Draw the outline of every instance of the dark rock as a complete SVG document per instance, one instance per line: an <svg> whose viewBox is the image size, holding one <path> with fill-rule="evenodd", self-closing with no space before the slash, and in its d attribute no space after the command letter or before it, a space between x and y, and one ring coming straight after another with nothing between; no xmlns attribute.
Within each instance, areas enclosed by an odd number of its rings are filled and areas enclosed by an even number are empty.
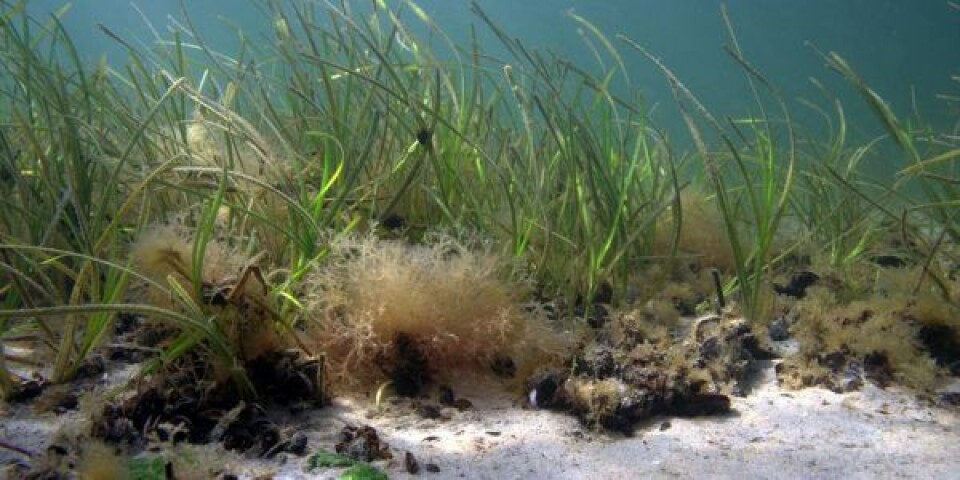
<svg viewBox="0 0 960 480"><path fill-rule="evenodd" d="M771 360L779 357L774 352L764 346L756 336L752 333L744 334L741 340L743 350L754 360Z"/></svg>
<svg viewBox="0 0 960 480"><path fill-rule="evenodd" d="M112 345L107 348L107 357L112 361L131 363L139 363L144 361L147 355L141 350L134 348L127 347L123 345Z"/></svg>
<svg viewBox="0 0 960 480"><path fill-rule="evenodd" d="M69 391L60 396L53 407L53 411L58 415L78 408L79 404L79 399L76 392Z"/></svg>
<svg viewBox="0 0 960 480"><path fill-rule="evenodd" d="M835 351L824 355L819 355L818 361L820 364L825 366L835 373L839 373L843 370L847 363L849 355L847 351Z"/></svg>
<svg viewBox="0 0 960 480"><path fill-rule="evenodd" d="M887 387L894 379L892 366L885 354L878 352L874 352L864 357L863 366L866 377L881 387Z"/></svg>
<svg viewBox="0 0 960 480"><path fill-rule="evenodd" d="M784 341L790 338L791 321L785 316L781 316L774 319L768 326L768 332L772 341Z"/></svg>
<svg viewBox="0 0 960 480"><path fill-rule="evenodd" d="M433 135L432 131L426 128L420 128L416 133L416 137L418 144L429 149L432 148L432 139Z"/></svg>
<svg viewBox="0 0 960 480"><path fill-rule="evenodd" d="M451 387L447 385L442 385L439 387L438 398L438 402L442 405L448 406L452 406L455 400L455 396L453 391Z"/></svg>
<svg viewBox="0 0 960 480"><path fill-rule="evenodd" d="M673 306L681 316L690 317L695 316L697 312L697 305L701 303L704 299L703 295L698 295L691 298L678 298L680 297L672 298L671 301Z"/></svg>
<svg viewBox="0 0 960 480"><path fill-rule="evenodd" d="M814 285L820 280L819 276L812 272L806 271L801 271L792 275L789 283L785 286L778 284L773 285L774 289L778 294L798 298L805 298L807 288Z"/></svg>
<svg viewBox="0 0 960 480"><path fill-rule="evenodd" d="M532 390L530 391L528 400L533 407L540 408L546 408L555 404L555 397L560 385L560 374L550 373L535 381Z"/></svg>
<svg viewBox="0 0 960 480"><path fill-rule="evenodd" d="M408 473L415 475L419 473L420 467L418 462L415 457L410 451L405 453L405 468Z"/></svg>
<svg viewBox="0 0 960 480"><path fill-rule="evenodd" d="M93 355L84 360L78 368L76 372L76 378L91 378L103 374L106 370L106 364L102 356L98 355Z"/></svg>
<svg viewBox="0 0 960 480"><path fill-rule="evenodd" d="M703 393L699 393L683 397L679 397L675 403L673 409L677 415L689 417L714 415L728 413L731 409L730 397L721 394Z"/></svg>
<svg viewBox="0 0 960 480"><path fill-rule="evenodd" d="M410 397L417 396L429 379L427 360L411 338L403 333L399 333L394 337L393 348L393 356L387 363L394 390L398 395Z"/></svg>
<svg viewBox="0 0 960 480"><path fill-rule="evenodd" d="M134 332L137 327L143 322L143 317L135 314L127 313L119 313L116 317L114 325L114 334L118 336Z"/></svg>
<svg viewBox="0 0 960 480"><path fill-rule="evenodd" d="M957 341L958 336L955 331L946 325L924 325L919 330L917 337L927 350L938 366L948 369L951 375L960 376L960 345Z"/></svg>
<svg viewBox="0 0 960 480"><path fill-rule="evenodd" d="M310 401L319 404L323 404L323 386L321 385L320 362L301 357L300 353L296 351L275 351L260 356L247 362L246 368L248 376L261 396L281 405L288 405L293 402L300 401Z"/></svg>
<svg viewBox="0 0 960 480"><path fill-rule="evenodd" d="M601 304L609 305L612 304L614 292L612 286L607 282L602 282L598 287L595 292L591 301L594 305Z"/></svg>
<svg viewBox="0 0 960 480"><path fill-rule="evenodd" d="M591 328L600 329L609 321L610 317L607 306L603 304L592 304L588 311L587 307L581 304L574 307L574 315L579 318L585 319L587 323Z"/></svg>
<svg viewBox="0 0 960 480"><path fill-rule="evenodd" d="M407 225L407 221L403 216L395 214L388 214L381 219L380 224L382 227L392 231L403 230Z"/></svg>
<svg viewBox="0 0 960 480"><path fill-rule="evenodd" d="M517 368L513 359L508 356L498 356L492 361L491 367L492 371L498 376L502 378L512 378L515 376Z"/></svg>
<svg viewBox="0 0 960 480"><path fill-rule="evenodd" d="M13 403L29 401L39 396L44 390L47 382L41 379L39 380L30 380L24 381L18 384L15 384L7 399L9 401Z"/></svg>
<svg viewBox="0 0 960 480"><path fill-rule="evenodd" d="M839 387L840 393L852 392L860 389L863 385L863 369L861 363L855 360L851 360L848 364L840 383Z"/></svg>
<svg viewBox="0 0 960 480"><path fill-rule="evenodd" d="M877 265L886 268L904 268L908 263L903 258L893 255L877 255L870 257L869 261Z"/></svg>
<svg viewBox="0 0 960 480"><path fill-rule="evenodd" d="M295 432L288 441L286 449L289 452L299 456L306 454L308 443L308 437L301 432Z"/></svg>
<svg viewBox="0 0 960 480"><path fill-rule="evenodd" d="M945 392L939 394L939 402L943 405L960 406L960 392Z"/></svg>
<svg viewBox="0 0 960 480"><path fill-rule="evenodd" d="M433 405L429 404L424 404L416 407L416 413L423 418L428 419L443 419L444 417L439 408Z"/></svg>
<svg viewBox="0 0 960 480"><path fill-rule="evenodd" d="M376 431L373 427L367 426L356 427L348 426L341 431L341 439L343 440L335 445L335 451L339 454L347 456L355 460L367 462L371 462L375 460L388 459L393 457L388 445L380 440Z"/></svg>
<svg viewBox="0 0 960 480"><path fill-rule="evenodd" d="M701 358L705 363L716 359L720 356L721 346L719 337L709 337L700 343L700 354Z"/></svg>
<svg viewBox="0 0 960 480"><path fill-rule="evenodd" d="M68 453L67 448L63 446L55 444L53 444L48 447L47 451L49 455L66 456Z"/></svg>

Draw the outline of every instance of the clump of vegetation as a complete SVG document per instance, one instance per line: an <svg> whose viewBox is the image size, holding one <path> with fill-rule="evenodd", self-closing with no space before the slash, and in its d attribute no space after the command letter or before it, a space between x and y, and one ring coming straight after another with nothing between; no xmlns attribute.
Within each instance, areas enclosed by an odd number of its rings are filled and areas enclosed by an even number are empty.
<svg viewBox="0 0 960 480"><path fill-rule="evenodd" d="M511 271L511 263L486 246L472 248L448 236L434 236L420 246L368 236L335 238L323 263L306 278L305 289L308 301L305 314L315 321L309 331L318 351L324 351L336 385L371 388L386 380L391 380L396 391L413 396L430 380L449 381L465 373L490 373L495 362L511 362L519 372L528 372L542 361L559 358L570 347L570 340L549 325L540 309L522 307L530 292L525 279Z"/></svg>
<svg viewBox="0 0 960 480"><path fill-rule="evenodd" d="M821 386L840 392L858 389L866 379L884 387L895 382L928 394L932 394L946 375L956 375L960 369L958 354L960 343L960 309L926 290L913 295L904 294L909 288L903 282L917 279L919 269L888 269L878 273L877 290L859 299L842 301L833 290L823 287L815 287L790 310L796 319L790 331L799 343L799 351L777 367L781 383L791 387Z"/></svg>
<svg viewBox="0 0 960 480"><path fill-rule="evenodd" d="M89 435L136 452L155 442L223 443L223 448L270 457L284 451L303 455L307 438L274 425L260 403L322 405L327 400L322 359L315 357L298 345L296 333L286 324L259 264L211 235L216 228L212 215L204 226L207 237L179 222L146 229L132 247L132 263L142 274L142 285L136 285L130 294L140 294L144 303L154 308L140 311L145 316L143 330L151 330L161 354L146 362L135 392L104 398L103 405L93 411ZM169 317L183 320L170 325Z"/></svg>
<svg viewBox="0 0 960 480"><path fill-rule="evenodd" d="M153 282L143 284L145 302L189 315L191 308L198 307L209 315L215 315L218 330L224 334L226 343L234 349L237 357L242 362L247 362L270 352L280 350L284 343L277 331L279 315L269 296L269 286L255 261L215 240L209 241L204 247L202 257L195 256L196 240L184 225L169 224L146 229L132 247L131 254L134 265ZM187 298L181 297L182 293L191 289L195 274L198 278L199 289ZM196 260L203 263L198 272L193 268ZM222 365L224 371L229 371L230 365Z"/></svg>
<svg viewBox="0 0 960 480"><path fill-rule="evenodd" d="M569 370L557 370L533 377L530 386L530 402L535 406L568 410L578 415L587 425L630 433L636 424L657 415L699 416L727 414L731 409L731 395L744 395L749 388L749 375L757 359L770 357L746 322L736 317L712 315L686 320L686 332L678 341L671 329L666 328L660 319L651 317L648 310L642 308L617 314L606 326L602 339L578 351Z"/></svg>
<svg viewBox="0 0 960 480"><path fill-rule="evenodd" d="M679 209L683 212L681 219L676 226L677 217L672 215L664 215L661 220L663 224L657 230L658 236L655 251L657 255L669 256L675 240L676 244L678 263L688 267L692 266L695 271L707 273L711 269L717 269L728 275L735 274L735 258L726 237L723 219L713 198L696 187L688 187L681 192Z"/></svg>

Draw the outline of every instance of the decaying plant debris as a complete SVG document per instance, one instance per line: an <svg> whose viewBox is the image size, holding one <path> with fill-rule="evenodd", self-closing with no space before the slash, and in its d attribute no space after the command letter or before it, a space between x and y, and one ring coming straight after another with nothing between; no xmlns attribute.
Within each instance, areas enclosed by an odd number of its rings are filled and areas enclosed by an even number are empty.
<svg viewBox="0 0 960 480"><path fill-rule="evenodd" d="M530 381L529 401L533 406L569 410L589 425L630 433L642 421L658 415L698 416L726 414L731 410L730 394L745 394L748 384L748 375L757 358L767 358L767 353L759 349L758 342L747 323L740 319L715 315L698 318L689 326L689 332L676 339L665 329L644 322L627 312L611 320L610 329L619 331L618 335L586 346L574 358L570 370L558 370L535 377Z"/></svg>
<svg viewBox="0 0 960 480"><path fill-rule="evenodd" d="M960 308L943 300L940 292L924 290L912 295L901 293L908 290L904 283L916 283L924 272L901 261L893 266L882 266L877 276L876 288L850 299L852 285L824 273L824 280L811 284L803 298L786 299L779 319L774 322L779 340L794 339L798 345L796 353L789 354L777 367L778 377L783 385L793 388L819 386L838 392L858 390L866 380L881 386L896 384L909 386L925 396L934 397L939 386L947 379L960 374L960 359L957 354L960 343ZM960 289L956 276L947 275L944 286L956 294Z"/></svg>

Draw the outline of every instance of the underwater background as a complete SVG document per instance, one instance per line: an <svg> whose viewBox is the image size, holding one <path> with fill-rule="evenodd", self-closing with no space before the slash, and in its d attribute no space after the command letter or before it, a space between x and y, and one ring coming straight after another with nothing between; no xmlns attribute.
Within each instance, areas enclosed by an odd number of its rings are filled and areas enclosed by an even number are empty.
<svg viewBox="0 0 960 480"><path fill-rule="evenodd" d="M303 453L306 437L261 427L266 405L295 401L319 408L344 391L381 401L383 394L414 398L435 388L441 405L458 402L446 380L492 375L533 407L572 412L587 426L628 433L649 417L727 414L760 372L783 388L822 387L841 394L872 384L905 386L944 406L960 403L960 270L960 1L620 1L260 0L216 1L0 0L0 400L30 401L46 387L96 377L110 367L96 358L142 364L135 394L93 400L94 437L109 443L144 444L185 413L191 442L222 442L227 450Z"/></svg>
<svg viewBox="0 0 960 480"><path fill-rule="evenodd" d="M829 104L825 94L810 80L814 77L842 99L856 98L855 89L827 67L819 52L838 52L901 116L911 112L935 130L954 130L957 106L941 98L955 93L956 85L950 76L960 74L960 12L945 0L884 1L876 0L771 0L614 0L592 1L558 0L480 0L477 4L504 30L531 48L549 50L588 70L598 65L569 12L587 19L607 36L626 35L662 59L717 116L748 119L755 105L743 69L722 50L726 40L720 6L725 4L747 59L792 103L801 98L818 105ZM123 47L100 31L99 24L126 38L135 38L149 45L159 36L169 40L171 31L189 21L212 49L231 55L238 48L240 36L253 41L275 42L272 17L260 2L208 0L175 1L81 0L72 2L62 21L83 56L118 64L125 62ZM623 55L632 86L638 88L655 126L666 131L676 145L689 146L689 140L667 84L658 70L638 54ZM483 52L508 58L502 46L471 12L467 0L425 0L417 3L458 44L467 45L473 24ZM881 125L864 102L848 101L844 104L853 139L866 140L883 133ZM826 127L816 111L796 103L790 105L797 123L814 132ZM27 4L31 13L40 18L66 5L63 0L35 0ZM892 173L903 165L892 150L887 165L878 165L875 172ZM372 1L348 1L344 5L358 13L371 9Z"/></svg>

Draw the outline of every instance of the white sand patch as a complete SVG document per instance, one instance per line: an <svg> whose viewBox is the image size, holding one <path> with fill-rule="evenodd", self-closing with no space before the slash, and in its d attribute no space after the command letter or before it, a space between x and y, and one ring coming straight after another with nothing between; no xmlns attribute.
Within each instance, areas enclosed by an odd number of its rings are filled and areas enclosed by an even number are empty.
<svg viewBox="0 0 960 480"><path fill-rule="evenodd" d="M341 400L329 409L311 414L311 422L320 427L311 438L311 447L333 450L337 430L346 423L373 425L394 450L395 460L378 463L391 478L550 479L603 478L611 479L664 478L955 478L960 475L960 411L929 406L907 392L866 387L860 392L839 395L819 388L785 392L775 385L772 367L749 397L733 399L734 414L724 417L687 419L659 418L640 426L632 438L586 430L575 418L559 413L521 408L518 401L503 395L492 398L461 394L475 403L472 411L442 410L451 420L425 420L414 414L397 415L390 408L384 413L370 417L371 403ZM301 471L301 460L294 460L275 471L277 478L319 478ZM420 475L407 474L402 463L404 450L412 452L421 464ZM425 463L435 463L440 469L439 474L421 471ZM338 470L326 471L320 478L336 478Z"/></svg>
<svg viewBox="0 0 960 480"><path fill-rule="evenodd" d="M371 400L338 398L331 407L278 419L279 424L308 431L311 450L332 450L344 425L371 425L392 448L394 460L375 462L392 478L549 479L722 478L958 478L960 474L960 409L932 407L908 392L866 386L861 392L838 394L816 388L785 392L775 385L772 367L765 370L757 388L748 397L733 399L734 415L691 419L657 418L639 426L632 438L592 431L567 414L523 408L522 399L484 387L454 387L458 397L470 399L474 407L462 412L452 408L440 409L446 419L425 419L413 412L408 401L392 401L378 412ZM42 453L51 435L63 421L77 421L77 414L32 416L26 408L0 420L0 438ZM305 459L287 455L286 461L254 459L234 461L222 456L230 472L248 478L270 473L277 479L336 478L343 469L327 469L308 473L303 470ZM422 470L417 476L406 473L403 460L406 450L414 454ZM18 457L12 452L0 450L0 462ZM437 465L439 473L425 472L427 462Z"/></svg>

